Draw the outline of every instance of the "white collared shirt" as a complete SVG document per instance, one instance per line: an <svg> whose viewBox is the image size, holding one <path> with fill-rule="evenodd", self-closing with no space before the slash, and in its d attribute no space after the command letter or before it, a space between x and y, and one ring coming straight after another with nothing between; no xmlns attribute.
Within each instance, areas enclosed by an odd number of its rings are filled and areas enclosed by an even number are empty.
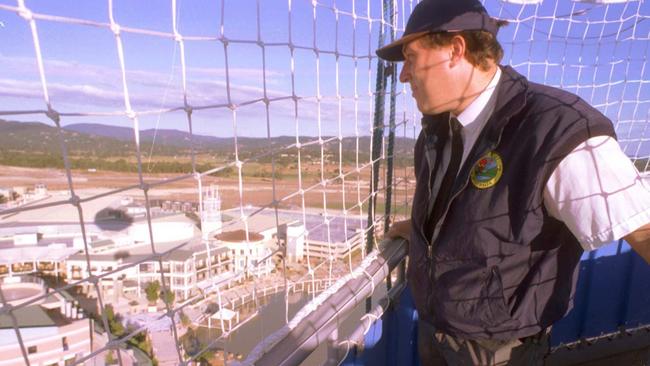
<svg viewBox="0 0 650 366"><path fill-rule="evenodd" d="M629 158L624 154L616 140L608 136L597 136L589 139L579 145L561 161L550 177L544 189L544 205L551 216L563 221L586 250L596 249L602 245L621 238L650 222L650 191ZM487 87L457 118L463 126L463 164L484 126L494 110L496 102L495 90L501 75L501 70L497 67L497 72Z"/></svg>
<svg viewBox="0 0 650 366"><path fill-rule="evenodd" d="M464 111L457 116L458 121L463 125L462 133L463 139L463 157L461 161L461 167L465 161L484 126L493 112L496 104L496 95L494 92L497 86L501 76L501 69L497 67L497 70L491 81L486 88L470 105L466 107Z"/></svg>

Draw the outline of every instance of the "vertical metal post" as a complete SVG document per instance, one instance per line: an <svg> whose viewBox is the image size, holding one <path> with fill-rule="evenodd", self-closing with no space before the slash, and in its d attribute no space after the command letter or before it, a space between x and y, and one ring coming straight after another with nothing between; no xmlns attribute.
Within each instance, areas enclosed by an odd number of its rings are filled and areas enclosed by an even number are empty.
<svg viewBox="0 0 650 366"><path fill-rule="evenodd" d="M389 123L389 130L387 152L386 192L385 201L384 230L384 235L388 232L391 222L392 197L394 161L395 130L396 130L395 118L396 108L396 68L394 63L391 63L387 69L385 75L385 83L390 76L390 100ZM390 14L390 22L391 26L390 35L390 43L395 39L395 14L392 1L387 1L388 4L385 3ZM386 280L388 290L392 287L392 282L390 272Z"/></svg>
<svg viewBox="0 0 650 366"><path fill-rule="evenodd" d="M384 110L386 83L384 60L378 59L377 66L374 120L372 132L372 148L371 152L372 170L372 178L370 184L370 196L368 208L368 217L367 222L368 228L366 246L366 252L372 252L375 242L374 219L374 215L376 204L376 197L378 189L380 164L379 160L384 130L383 126L384 122ZM385 22L382 22L379 31L378 47L383 46L384 40L384 32ZM389 8L390 0L383 0L383 19L386 19L387 12ZM370 296L366 301L366 313L371 310L372 299Z"/></svg>
<svg viewBox="0 0 650 366"><path fill-rule="evenodd" d="M385 212L385 218L384 233L388 232L390 224L390 218L392 206L392 197L394 162L394 156L395 134L396 126L395 119L396 97L396 66L393 64L387 68L386 79L390 78L391 81L390 94L389 131L387 149L387 162L386 185Z"/></svg>
<svg viewBox="0 0 650 366"><path fill-rule="evenodd" d="M339 365L341 355L339 354L338 337L338 329L334 329L327 339L327 360L325 365Z"/></svg>
<svg viewBox="0 0 650 366"><path fill-rule="evenodd" d="M384 67L382 59L378 63L376 84L377 83L375 103L375 112L372 134L372 148L371 161L373 161L372 168L373 177L370 183L370 196L368 210L368 233L366 245L367 252L373 251L374 245L374 213L376 205L376 195L378 183L380 163L379 159L381 146L383 135L383 110L385 87Z"/></svg>
<svg viewBox="0 0 650 366"><path fill-rule="evenodd" d="M289 292L287 274L287 268L286 264L287 260L288 232L288 228L287 224L282 224L277 227L277 239L278 245L280 245L282 249L282 259L284 278L284 285L285 315L285 324L288 324L289 320L288 313L288 302ZM276 214L277 216L277 209Z"/></svg>

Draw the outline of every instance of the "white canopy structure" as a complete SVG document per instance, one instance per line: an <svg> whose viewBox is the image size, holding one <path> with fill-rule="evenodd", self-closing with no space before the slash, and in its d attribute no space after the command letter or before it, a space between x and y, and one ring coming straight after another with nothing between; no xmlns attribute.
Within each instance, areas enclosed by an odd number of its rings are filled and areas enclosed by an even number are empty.
<svg viewBox="0 0 650 366"><path fill-rule="evenodd" d="M223 308L218 311L210 316L208 319L208 326L212 328L212 322L216 321L215 327L219 327L223 326L223 331L228 332L232 329L233 323L233 318L235 321L235 326L239 321L239 312L231 310L226 308Z"/></svg>

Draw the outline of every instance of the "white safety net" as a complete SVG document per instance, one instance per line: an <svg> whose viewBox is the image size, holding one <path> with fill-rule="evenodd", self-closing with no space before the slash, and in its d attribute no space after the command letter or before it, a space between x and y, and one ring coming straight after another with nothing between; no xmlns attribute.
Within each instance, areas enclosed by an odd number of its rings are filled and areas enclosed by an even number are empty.
<svg viewBox="0 0 650 366"><path fill-rule="evenodd" d="M486 1L486 5L497 17L509 20L511 24L500 31L499 38L505 50L507 62L533 81L561 88L577 94L613 121L616 129L618 140L624 151L635 163L640 171L646 171L650 154L647 127L650 99L650 72L646 66L649 53L650 11L648 4L642 1L536 1L526 5L514 0L509 2Z"/></svg>
<svg viewBox="0 0 650 366"><path fill-rule="evenodd" d="M296 322L315 298L342 277L352 275L383 232L386 221L408 218L413 185L412 152L420 118L409 92L375 56L374 49L400 35L416 1L360 1L123 1L69 2L0 0L0 135L1 189L0 214L1 342L0 364L131 364L152 357L162 364L184 364L207 359L221 365L246 358L255 345L281 328ZM646 136L650 90L646 66L650 29L648 4L638 1L611 4L556 1L521 3L487 0L488 12L511 23L498 34L506 53L505 61L532 80L565 89L580 95L614 121L621 145L642 171L647 168L650 151ZM50 348L34 330L41 327L58 343Z"/></svg>
<svg viewBox="0 0 650 366"><path fill-rule="evenodd" d="M66 339L66 350L49 358L69 363L99 362L131 364L144 354L166 365L210 359L225 363L245 355L259 340L288 323L300 308L358 265L383 229L388 190L398 218L408 215L409 154L415 133L413 104L401 97L397 122L384 117L383 104L375 126L375 98L386 91L376 89L377 60L373 54L381 36L388 40L392 29L380 2L226 2L163 2L140 5L112 1L91 5L17 1L0 5L4 30L21 39L4 63L3 89L16 86L1 113L7 131L21 125L38 129L36 137L17 134L3 156L4 164L25 167L19 174L38 176L38 187L2 208L4 237L15 254L3 264L8 283L27 283L27 274L39 273L47 290L22 302L3 298L3 311L16 354L6 361L36 364L43 362L37 338L24 329L23 312L40 312L46 304L58 301L64 304L61 323L75 330L58 329ZM396 153L387 153L387 137L397 131L399 156L390 186L385 183L386 163ZM28 255L44 246L60 252L58 257ZM31 138L54 139L55 151L45 142L30 150ZM40 174L37 168L51 168L59 179ZM75 324L93 318L90 329Z"/></svg>

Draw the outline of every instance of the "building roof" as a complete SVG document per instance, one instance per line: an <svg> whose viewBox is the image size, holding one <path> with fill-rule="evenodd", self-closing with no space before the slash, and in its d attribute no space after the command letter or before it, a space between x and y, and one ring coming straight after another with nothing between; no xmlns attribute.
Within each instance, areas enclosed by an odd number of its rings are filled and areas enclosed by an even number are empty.
<svg viewBox="0 0 650 366"><path fill-rule="evenodd" d="M8 224L11 226L40 225L55 225L76 224L76 230L79 231L79 214L77 209L68 202L69 196L67 191L51 191L49 195L39 201L30 203L22 207L27 207L31 205L59 203L58 205L17 212L6 216L0 219L0 228ZM87 199L95 197L91 200L81 203L86 226L91 229L96 222L100 222L103 227L115 223L118 228L122 226L116 224L119 220L102 220L102 215L109 210L115 211L124 208L121 204L122 197L118 195L102 195L111 191L108 189L98 188L76 190L75 193L82 199ZM166 216L173 216L175 221L180 216L186 216L183 214L165 214L155 217L156 220L162 219ZM134 223L144 219L143 218L130 218ZM140 206L135 203L135 207Z"/></svg>
<svg viewBox="0 0 650 366"><path fill-rule="evenodd" d="M38 247L30 246L28 247L20 247L0 249L0 264L9 265L14 263L38 261L50 261L59 262L64 260L75 253L79 251L78 249L65 247Z"/></svg>
<svg viewBox="0 0 650 366"><path fill-rule="evenodd" d="M245 242L247 239L246 230L234 230L230 231L224 232L215 236L216 239L227 242ZM248 234L248 241L255 242L260 241L264 239L264 236L258 233L253 232L249 231Z"/></svg>
<svg viewBox="0 0 650 366"><path fill-rule="evenodd" d="M226 308L222 308L211 316L212 319L222 320L221 319L228 321L231 320L237 316L236 312Z"/></svg>
<svg viewBox="0 0 650 366"><path fill-rule="evenodd" d="M200 238L195 238L188 241L182 241L162 243L156 243L155 248L157 253L169 252L163 256L163 260L182 261L186 261L196 254L200 258L205 257L204 253L207 247ZM127 257L122 258L124 263L131 263L155 258L149 243L135 246L124 246L115 249L117 250L93 254L88 255L92 261L116 261L115 254L120 251L129 253ZM223 246L216 247L212 244L210 248L211 255L217 255L229 250L227 247ZM80 252L69 257L70 260L85 260L85 252Z"/></svg>
<svg viewBox="0 0 650 366"><path fill-rule="evenodd" d="M351 239L361 231L366 229L367 223L367 217L349 213L346 215L331 209L325 217L322 210L306 210L303 216L303 211L277 210L278 220L279 224L296 222L299 224L304 224L307 231L307 240L337 243L341 243ZM258 228L254 230L259 232L273 228L277 225L276 222L274 209L268 208L261 209L252 207L243 209L245 215L252 215L247 218L249 230L255 225L266 226L265 228ZM237 224L224 224L223 229L225 230L227 225L238 228L243 227L243 222L234 214L239 214L239 209L231 209L223 212L228 216L234 217L233 221L237 220Z"/></svg>
<svg viewBox="0 0 650 366"><path fill-rule="evenodd" d="M12 310L12 313L15 317L20 328L35 327L42 327L57 326L56 322L50 316L44 309L37 305L33 305ZM0 329L13 328L13 319L8 315L4 314L0 316Z"/></svg>
<svg viewBox="0 0 650 366"><path fill-rule="evenodd" d="M222 212L222 219L223 221L221 229L224 231L231 231L248 229L249 232L254 232L259 233L270 229L274 229L276 226L294 221L296 219L284 217L280 215L277 221L273 210L269 209L262 209L256 208L244 209L245 214L252 216L247 216L245 225L240 216L240 210L236 208L234 209L230 209Z"/></svg>
<svg viewBox="0 0 650 366"><path fill-rule="evenodd" d="M101 248L113 245L115 245L115 243L113 240L109 239L104 239L106 240L102 240L94 241L90 243L92 248L96 249L97 248Z"/></svg>
<svg viewBox="0 0 650 366"><path fill-rule="evenodd" d="M191 258L194 252L189 250L181 249L177 249L171 251L162 257L163 260L179 261L183 262Z"/></svg>
<svg viewBox="0 0 650 366"><path fill-rule="evenodd" d="M9 223L45 222L49 221L56 222L79 223L79 214L76 208L67 202L60 205L18 212L10 217L3 218L2 222ZM102 196L91 201L83 202L82 206L84 213L84 217L89 218L93 220L100 211L108 207L119 207L120 197L112 196ZM45 204L65 201L70 199L66 192L50 192L50 195L34 204ZM84 189L75 192L82 198L86 198L96 196L101 193L105 193L108 190L91 189Z"/></svg>
<svg viewBox="0 0 650 366"><path fill-rule="evenodd" d="M55 292L53 292L43 300L43 302L39 305L47 309L53 309L61 306L61 304L64 299L65 298ZM67 294L67 292L63 291L63 294Z"/></svg>

